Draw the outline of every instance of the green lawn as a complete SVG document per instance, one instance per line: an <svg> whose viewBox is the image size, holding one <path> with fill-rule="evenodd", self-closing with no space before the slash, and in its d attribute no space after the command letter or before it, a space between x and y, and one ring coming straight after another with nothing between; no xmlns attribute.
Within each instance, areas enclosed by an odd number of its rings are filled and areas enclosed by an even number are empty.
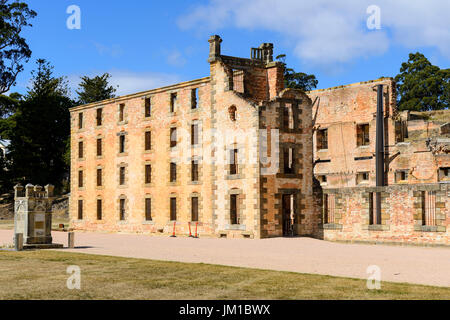
<svg viewBox="0 0 450 320"><path fill-rule="evenodd" d="M367 290L365 280L352 279L336 277L231 267L212 265L156 261L51 251L36 251L14 252L0 251L0 299L374 299L450 299L450 288L446 288L383 282L381 291ZM69 276L66 272L69 265L78 265L81 269L81 290L68 290L65 284Z"/></svg>

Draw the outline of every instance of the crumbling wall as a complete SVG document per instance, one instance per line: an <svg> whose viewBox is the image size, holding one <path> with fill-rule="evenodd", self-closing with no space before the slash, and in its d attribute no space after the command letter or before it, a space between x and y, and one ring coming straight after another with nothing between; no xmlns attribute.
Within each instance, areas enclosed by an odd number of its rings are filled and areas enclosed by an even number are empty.
<svg viewBox="0 0 450 320"><path fill-rule="evenodd" d="M350 188L338 189L325 189L324 193L333 203L324 208L323 227L323 239L333 241L366 242L433 245L450 245L450 184L417 184L415 185L398 185L383 187ZM369 219L371 207L370 194L376 192L381 192L381 202L382 224L378 225L371 224ZM433 216L432 225L425 225L425 205Z"/></svg>

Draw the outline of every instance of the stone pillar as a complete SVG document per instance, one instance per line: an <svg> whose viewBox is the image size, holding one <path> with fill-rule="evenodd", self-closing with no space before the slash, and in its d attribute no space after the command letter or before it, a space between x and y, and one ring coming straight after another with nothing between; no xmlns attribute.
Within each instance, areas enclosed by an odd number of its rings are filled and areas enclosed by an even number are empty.
<svg viewBox="0 0 450 320"><path fill-rule="evenodd" d="M52 198L54 194L54 186L49 184L45 186L45 189L47 198Z"/></svg>
<svg viewBox="0 0 450 320"><path fill-rule="evenodd" d="M269 63L273 61L273 49L274 47L272 43L262 43L259 48L262 50L262 59L265 64Z"/></svg>
<svg viewBox="0 0 450 320"><path fill-rule="evenodd" d="M16 233L14 238L15 248L16 251L22 251L23 249L23 234L21 233Z"/></svg>
<svg viewBox="0 0 450 320"><path fill-rule="evenodd" d="M212 35L208 41L210 43L210 47L209 56L208 62L212 62L216 60L221 54L221 47L222 39L217 35Z"/></svg>
<svg viewBox="0 0 450 320"><path fill-rule="evenodd" d="M73 232L69 232L68 235L68 248L74 248L74 239L75 233Z"/></svg>
<svg viewBox="0 0 450 320"><path fill-rule="evenodd" d="M34 186L31 184L27 184L25 187L25 197L30 198L28 197L33 197L34 195Z"/></svg>

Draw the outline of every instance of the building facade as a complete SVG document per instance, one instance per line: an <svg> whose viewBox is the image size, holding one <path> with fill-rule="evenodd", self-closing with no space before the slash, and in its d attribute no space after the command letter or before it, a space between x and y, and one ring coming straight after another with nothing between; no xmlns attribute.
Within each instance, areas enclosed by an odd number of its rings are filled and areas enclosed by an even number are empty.
<svg viewBox="0 0 450 320"><path fill-rule="evenodd" d="M273 61L273 45L265 44L253 49L251 59L221 55L221 38L213 35L210 39L210 77L78 107L71 109L71 196L70 205L71 221L74 229L97 231L189 234L197 231L203 235L258 238L293 234L312 235L317 231L320 208L313 207L312 179L312 107L310 98L300 90L284 89L283 68L281 64Z"/></svg>
<svg viewBox="0 0 450 320"><path fill-rule="evenodd" d="M273 45L266 43L251 49L250 59L222 55L220 36L211 36L209 53L210 76L161 88L71 108L71 187L70 208L71 224L75 230L172 234L196 234L223 237L261 238L298 235L336 241L358 241L449 245L450 205L450 125L449 112L433 113L398 112L397 108L395 82L390 78L307 92L284 88L283 65L273 60ZM375 147L377 104L383 100L384 172L386 185L376 186ZM375 87L383 84L383 91L378 94Z"/></svg>

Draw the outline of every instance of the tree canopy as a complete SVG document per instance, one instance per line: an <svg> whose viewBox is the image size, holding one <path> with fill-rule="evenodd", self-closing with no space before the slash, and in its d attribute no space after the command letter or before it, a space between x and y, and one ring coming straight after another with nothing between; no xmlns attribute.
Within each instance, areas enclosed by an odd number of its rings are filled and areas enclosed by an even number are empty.
<svg viewBox="0 0 450 320"><path fill-rule="evenodd" d="M36 16L36 12L30 9L27 4L19 1L0 0L0 95L6 93L15 84L17 76L23 69L23 62L27 62L31 55L31 51L25 40L21 35L23 28L31 25L28 21Z"/></svg>
<svg viewBox="0 0 450 320"><path fill-rule="evenodd" d="M291 88L300 89L304 91L308 91L312 90L316 88L318 84L318 80L316 79L315 75L309 75L305 73L300 72L296 72L293 68L287 68L287 65L285 61L286 57L285 53L276 57L276 59L283 63L285 71L284 73L285 85L286 88Z"/></svg>
<svg viewBox="0 0 450 320"><path fill-rule="evenodd" d="M111 76L109 73L105 73L100 76L96 76L92 78L85 76L81 77L82 82L79 84L80 90L76 91L79 97L79 104L86 104L104 100L114 98L116 90L113 86L109 85L109 81L108 81Z"/></svg>
<svg viewBox="0 0 450 320"><path fill-rule="evenodd" d="M70 131L70 121L69 108L74 106L74 102L70 99L67 84L63 78L53 77L53 68L47 61L40 59L36 70L32 72L31 84L25 97L17 106L15 113L8 118L9 128L7 135L11 141L9 156L12 160L10 168L11 174L17 182L31 182L35 184L44 184L51 183L59 186L68 171L68 167L64 161L64 154Z"/></svg>
<svg viewBox="0 0 450 320"><path fill-rule="evenodd" d="M399 97L398 102L399 110L426 111L448 109L450 102L450 69L442 69L431 64L427 58L422 53L411 53L407 62L402 63L400 73L395 77Z"/></svg>

